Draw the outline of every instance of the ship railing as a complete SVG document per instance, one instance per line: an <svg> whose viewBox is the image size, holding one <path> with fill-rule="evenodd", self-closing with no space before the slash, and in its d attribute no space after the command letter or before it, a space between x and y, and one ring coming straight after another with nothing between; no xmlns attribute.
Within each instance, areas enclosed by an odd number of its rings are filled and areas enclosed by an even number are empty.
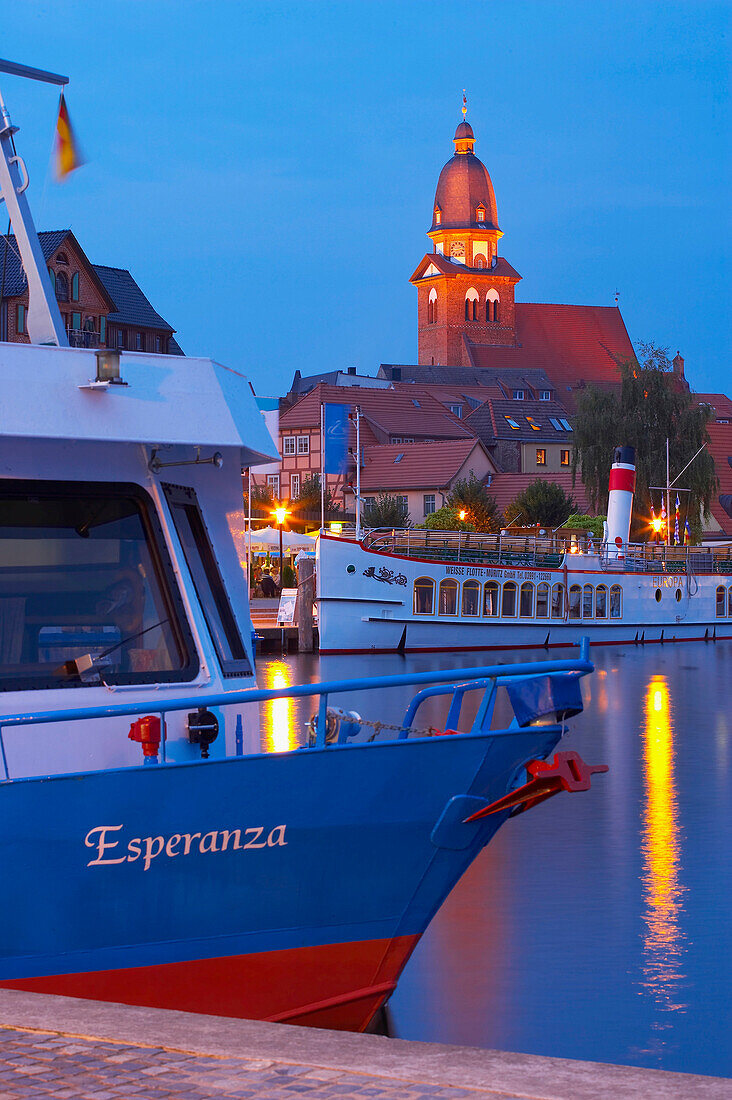
<svg viewBox="0 0 732 1100"><path fill-rule="evenodd" d="M489 731L498 688L506 687L514 710L514 726L527 726L553 711L559 720L582 709L579 679L594 670L589 658L589 638L583 637L579 643L579 657L504 664L339 680L277 688L250 688L209 695L195 695L170 700L150 699L142 702L99 705L0 716L0 763L5 781L26 777L10 774L6 744L6 732L19 728L64 723L80 723L102 719L130 719L144 714L160 717L162 733L160 747L161 763L165 763L165 740L166 716L183 711L194 712L201 708L238 707L284 699L318 698L312 742L300 749L333 749L328 732L332 727L330 702L332 697L407 686L418 686L424 689L415 695L400 722L391 725L374 719L365 725L395 731L398 739L407 739L413 732L414 717L424 701L436 695L452 695L445 727L456 732L465 693L474 690L484 690L469 734ZM234 755L243 757L242 738L237 730ZM537 677L545 681L544 690L537 691ZM341 726L348 732L349 724L346 716ZM345 743L345 737L339 737L338 744Z"/></svg>
<svg viewBox="0 0 732 1100"><path fill-rule="evenodd" d="M633 573L681 574L692 573L732 573L732 549L728 546L715 549L702 546L670 546L663 544L626 543L620 548L603 544L600 562L605 570Z"/></svg>
<svg viewBox="0 0 732 1100"><path fill-rule="evenodd" d="M69 328L67 332L70 346L76 348L96 348L101 346L101 334L93 330L79 329Z"/></svg>
<svg viewBox="0 0 732 1100"><path fill-rule="evenodd" d="M545 537L502 532L492 533L405 528L401 529L374 529L365 534L363 542L367 550L439 562L555 568L561 566L566 553L571 549L593 552L599 549L599 542L594 542L586 537L576 538L566 532Z"/></svg>

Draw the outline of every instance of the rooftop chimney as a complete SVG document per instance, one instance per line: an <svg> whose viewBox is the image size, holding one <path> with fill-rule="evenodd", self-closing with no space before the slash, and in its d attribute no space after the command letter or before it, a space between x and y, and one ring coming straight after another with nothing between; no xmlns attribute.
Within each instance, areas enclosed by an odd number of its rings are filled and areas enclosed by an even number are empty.
<svg viewBox="0 0 732 1100"><path fill-rule="evenodd" d="M355 366L348 366L347 371L348 375L356 375L357 371Z"/></svg>

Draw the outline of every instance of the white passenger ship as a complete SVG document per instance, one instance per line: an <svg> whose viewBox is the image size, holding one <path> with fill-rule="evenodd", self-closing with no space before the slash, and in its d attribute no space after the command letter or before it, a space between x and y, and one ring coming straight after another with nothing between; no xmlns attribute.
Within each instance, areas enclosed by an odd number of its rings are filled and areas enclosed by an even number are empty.
<svg viewBox="0 0 732 1100"><path fill-rule="evenodd" d="M593 644L650 643L732 638L732 548L674 547L628 542L635 472L633 448L616 448L611 475L606 539L571 543L568 536L545 538L421 530L371 531L361 541L321 534L318 551L318 598L321 653L547 648L571 645L587 634Z"/></svg>

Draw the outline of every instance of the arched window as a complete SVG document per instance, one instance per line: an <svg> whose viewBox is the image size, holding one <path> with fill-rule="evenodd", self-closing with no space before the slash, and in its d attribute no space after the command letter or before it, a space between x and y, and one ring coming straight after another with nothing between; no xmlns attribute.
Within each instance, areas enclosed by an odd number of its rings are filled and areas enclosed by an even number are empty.
<svg viewBox="0 0 732 1100"><path fill-rule="evenodd" d="M725 586L721 585L716 588L716 617L724 617L726 614L727 602Z"/></svg>
<svg viewBox="0 0 732 1100"><path fill-rule="evenodd" d="M429 293L428 306L428 323L433 325L437 320L437 292L435 288L432 288Z"/></svg>
<svg viewBox="0 0 732 1100"><path fill-rule="evenodd" d="M533 617L534 591L534 586L532 582L528 581L524 581L521 585L520 594L520 604L519 613L521 617Z"/></svg>
<svg viewBox="0 0 732 1100"><path fill-rule="evenodd" d="M462 615L472 617L480 615L480 583L476 580L467 580L463 583L462 600Z"/></svg>
<svg viewBox="0 0 732 1100"><path fill-rule="evenodd" d="M439 594L439 605L438 610L440 615L444 616L457 614L457 605L458 583L455 579L447 578L440 581Z"/></svg>
<svg viewBox="0 0 732 1100"><path fill-rule="evenodd" d="M435 224L441 224L441 210L438 205L434 209L434 220Z"/></svg>
<svg viewBox="0 0 732 1100"><path fill-rule="evenodd" d="M552 606L551 613L553 618L563 619L564 615L565 589L564 585L560 583L555 583L552 588Z"/></svg>
<svg viewBox="0 0 732 1100"><path fill-rule="evenodd" d="M484 269L486 266L486 261L484 255L478 254L474 259L474 268L479 269Z"/></svg>
<svg viewBox="0 0 732 1100"><path fill-rule="evenodd" d="M619 585L613 585L610 589L610 618L622 618L622 587Z"/></svg>
<svg viewBox="0 0 732 1100"><path fill-rule="evenodd" d="M728 615L732 617L732 585L728 590Z"/></svg>
<svg viewBox="0 0 732 1100"><path fill-rule="evenodd" d="M470 288L466 293L465 304L465 320L477 321L478 317L478 308L479 296L477 292L474 288Z"/></svg>
<svg viewBox="0 0 732 1100"><path fill-rule="evenodd" d="M498 311L498 307L500 298L498 292L492 288L487 292L485 305L486 311L486 322L497 322L499 318Z"/></svg>
<svg viewBox="0 0 732 1100"><path fill-rule="evenodd" d="M595 612L597 618L607 618L607 589L605 585L598 585L596 589Z"/></svg>
<svg viewBox="0 0 732 1100"><path fill-rule="evenodd" d="M516 617L516 605L517 585L512 581L504 582L503 589L503 598L502 613L504 617Z"/></svg>
<svg viewBox="0 0 732 1100"><path fill-rule="evenodd" d="M71 286L71 297L72 301L79 301L79 273L75 272L72 277Z"/></svg>
<svg viewBox="0 0 732 1100"><path fill-rule="evenodd" d="M569 620L580 619L581 615L581 608L582 590L580 585L572 585L569 589Z"/></svg>
<svg viewBox="0 0 732 1100"><path fill-rule="evenodd" d="M499 605L500 587L498 583L494 581L487 581L484 586L483 615L487 617L494 617L499 615ZM731 597L732 600L732 589L730 589Z"/></svg>
<svg viewBox="0 0 732 1100"><path fill-rule="evenodd" d="M68 258L66 253L62 251L57 254L56 258L56 262L60 264L68 265Z"/></svg>
<svg viewBox="0 0 732 1100"><path fill-rule="evenodd" d="M536 596L536 614L537 618L547 618L549 615L549 600L550 586L547 582L542 582L537 585Z"/></svg>
<svg viewBox="0 0 732 1100"><path fill-rule="evenodd" d="M421 577L415 580L414 586L413 609L415 614L430 615L434 613L434 602L435 582L431 578Z"/></svg>
<svg viewBox="0 0 732 1100"><path fill-rule="evenodd" d="M594 604L594 588L592 584L584 584L583 593L582 618L593 618Z"/></svg>
<svg viewBox="0 0 732 1100"><path fill-rule="evenodd" d="M69 287L68 278L65 272L59 272L56 274L55 287L55 291L57 300L66 302L69 301Z"/></svg>

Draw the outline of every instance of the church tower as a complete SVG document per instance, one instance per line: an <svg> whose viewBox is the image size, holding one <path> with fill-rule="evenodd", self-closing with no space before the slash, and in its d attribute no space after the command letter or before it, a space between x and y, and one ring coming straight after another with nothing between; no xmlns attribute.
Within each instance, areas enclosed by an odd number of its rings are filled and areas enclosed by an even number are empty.
<svg viewBox="0 0 732 1100"><path fill-rule="evenodd" d="M515 346L514 289L521 276L498 254L498 242L503 234L499 227L494 189L487 169L474 153L475 137L471 126L464 118L457 128L454 139L455 153L440 172L434 201L432 225L428 232L433 251L425 255L410 280L418 290L418 360L419 364L471 365L469 344Z"/></svg>

